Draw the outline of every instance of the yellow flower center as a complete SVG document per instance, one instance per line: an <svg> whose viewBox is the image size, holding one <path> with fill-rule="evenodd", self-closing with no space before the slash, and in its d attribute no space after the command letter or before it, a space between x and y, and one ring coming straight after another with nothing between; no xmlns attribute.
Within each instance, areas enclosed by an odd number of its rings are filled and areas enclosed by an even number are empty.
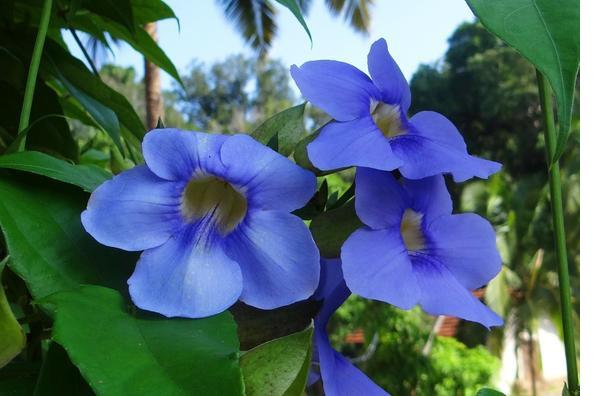
<svg viewBox="0 0 600 396"><path fill-rule="evenodd" d="M191 179L186 186L183 193L181 209L184 217L189 223L208 215L212 216L213 220L216 224L220 231L224 234L231 232L245 217L247 210L247 200L242 194L227 182L213 176L202 176Z"/></svg>
<svg viewBox="0 0 600 396"><path fill-rule="evenodd" d="M410 209L404 211L401 223L401 234L406 248L410 251L419 251L425 247L425 240L421 228L422 219L423 215Z"/></svg>
<svg viewBox="0 0 600 396"><path fill-rule="evenodd" d="M406 129L402 122L401 111L399 105L392 105L381 102L372 101L370 107L370 112L375 123L384 135L389 138L401 135L406 134Z"/></svg>

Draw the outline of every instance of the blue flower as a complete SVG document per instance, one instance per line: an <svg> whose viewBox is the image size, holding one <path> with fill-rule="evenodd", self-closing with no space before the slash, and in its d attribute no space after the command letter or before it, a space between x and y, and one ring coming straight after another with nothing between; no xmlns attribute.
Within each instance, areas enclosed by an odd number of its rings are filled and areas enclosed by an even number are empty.
<svg viewBox="0 0 600 396"><path fill-rule="evenodd" d="M335 120L324 126L318 136L307 148L310 160L318 169L329 170L352 166L360 166L383 170L399 169L404 177L418 179L442 173L451 173L456 181L463 181L474 176L486 178L500 169L500 164L468 155L464 141L455 126L443 115L430 111L419 112L409 119L407 114L411 101L409 86L398 66L389 53L385 40L380 39L372 45L368 58L368 66L371 78L355 67L346 63L328 60L306 62L300 68L292 65L291 74L303 95L312 103L326 112Z"/></svg>
<svg viewBox="0 0 600 396"><path fill-rule="evenodd" d="M343 245L341 255L344 279L352 292L367 298L383 301L407 310L418 304L427 312L434 315L450 315L481 323L486 327L502 325L502 320L469 292L488 283L501 270L501 259L496 247L494 230L486 220L475 214L452 214L452 203L442 175L419 180L404 179L401 185L391 173L358 167L356 177L356 213L366 226L354 232Z"/></svg>
<svg viewBox="0 0 600 396"><path fill-rule="evenodd" d="M82 217L83 226L99 243L131 251L144 250L128 283L132 299L138 307L165 315L195 318L209 316L225 310L239 299L249 305L263 309L273 309L310 297L319 283L319 253L309 231L301 219L288 213L305 205L316 189L316 180L313 174L297 166L289 160L245 135L224 136L170 129L150 131L143 141L143 155L147 163L124 172L101 185L92 195Z"/></svg>
<svg viewBox="0 0 600 396"><path fill-rule="evenodd" d="M389 395L372 381L362 372L337 351L331 347L327 332L327 325L332 315L345 301L352 294L344 282L341 269L341 264L339 260L321 260L321 279L319 287L313 298L317 300L322 300L322 305L319 312L315 318L315 323L313 363L318 365L326 396L370 395L368 396ZM311 372L312 382L316 381L316 376Z"/></svg>

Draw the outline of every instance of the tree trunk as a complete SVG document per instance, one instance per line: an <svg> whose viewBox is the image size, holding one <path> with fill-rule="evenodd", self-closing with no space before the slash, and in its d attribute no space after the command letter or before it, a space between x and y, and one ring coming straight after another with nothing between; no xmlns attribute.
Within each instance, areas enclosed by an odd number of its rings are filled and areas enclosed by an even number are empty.
<svg viewBox="0 0 600 396"><path fill-rule="evenodd" d="M144 58L145 76L144 74L145 93L146 123L148 130L156 128L159 117L163 117L163 103L161 94L160 73L159 68L153 64L146 58ZM156 41L158 41L157 22L153 22L144 25L144 28L149 35Z"/></svg>
<svg viewBox="0 0 600 396"><path fill-rule="evenodd" d="M530 372L531 396L537 396L537 364L535 342L531 329L527 329L528 335L528 363Z"/></svg>

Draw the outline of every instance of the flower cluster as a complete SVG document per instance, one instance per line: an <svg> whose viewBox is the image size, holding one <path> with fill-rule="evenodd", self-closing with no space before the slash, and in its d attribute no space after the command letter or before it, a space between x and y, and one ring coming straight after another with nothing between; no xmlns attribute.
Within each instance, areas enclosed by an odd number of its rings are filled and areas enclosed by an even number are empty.
<svg viewBox="0 0 600 396"><path fill-rule="evenodd" d="M303 95L313 104L334 118L307 147L309 158L321 171L357 166L355 207L358 216L364 226L353 233L341 247L341 262L325 262L320 291L314 298L323 299L323 306L316 320L315 342L323 384L327 395L366 394L387 394L330 347L325 327L329 318L351 293L367 298L382 301L406 310L419 304L423 310L434 315L451 315L480 323L487 327L501 325L503 320L472 295L471 291L486 284L501 270L501 260L496 248L493 228L486 220L474 214L452 214L452 203L442 174L450 174L458 182L474 177L486 178L500 169L501 165L469 155L464 141L455 126L441 114L425 110L408 117L411 98L408 83L388 51L386 42L382 38L372 45L368 58L369 76L349 64L328 60L308 62L299 67L293 65L291 73ZM395 170L399 171L401 178L395 177Z"/></svg>
<svg viewBox="0 0 600 396"><path fill-rule="evenodd" d="M452 203L442 174L451 174L457 183L476 176L484 179L500 169L500 164L469 155L461 135L449 120L437 113L426 111L408 117L411 95L408 84L382 39L374 43L368 56L370 77L349 64L333 61L312 61L290 70L303 96L333 118L307 147L310 160L318 169L327 170L356 166L355 210L363 225L343 243L340 260L321 260L314 240L304 222L290 212L305 206L316 191L316 176L246 135L222 135L166 129L154 130L145 135L142 147L145 164L124 172L101 185L91 197L81 219L86 230L102 244L126 250L143 252L128 283L132 300L138 307L168 316L199 318L220 313L239 300L260 309L273 309L312 297L323 302L315 321L314 355L327 395L387 394L330 346L326 328L330 317L351 293L409 309L419 304L424 311L436 315L452 315L480 323L487 327L501 325L501 319L470 293L487 283L500 271L501 262L495 244L495 233L488 222L475 214L452 214Z"/></svg>

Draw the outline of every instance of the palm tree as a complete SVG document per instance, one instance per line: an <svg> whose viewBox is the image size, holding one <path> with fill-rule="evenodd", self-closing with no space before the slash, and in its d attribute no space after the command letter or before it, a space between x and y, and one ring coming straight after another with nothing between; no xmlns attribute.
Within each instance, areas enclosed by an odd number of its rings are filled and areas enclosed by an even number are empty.
<svg viewBox="0 0 600 396"><path fill-rule="evenodd" d="M250 44L252 48L258 51L260 55L264 56L268 50L277 32L276 13L273 0L215 0L223 8L228 20L232 21L246 42ZM375 0L325 0L326 5L333 15L343 17L345 21L349 23L352 28L361 33L368 33L370 25L371 8ZM302 12L306 14L313 0L297 0Z"/></svg>
<svg viewBox="0 0 600 396"><path fill-rule="evenodd" d="M144 58L144 68L145 72L144 76L145 94L146 122L147 129L152 129L156 127L159 119L163 113L163 101L161 93L160 72L159 68L151 62L148 58ZM144 29L154 41L158 42L158 37L157 22L152 22L144 25Z"/></svg>

